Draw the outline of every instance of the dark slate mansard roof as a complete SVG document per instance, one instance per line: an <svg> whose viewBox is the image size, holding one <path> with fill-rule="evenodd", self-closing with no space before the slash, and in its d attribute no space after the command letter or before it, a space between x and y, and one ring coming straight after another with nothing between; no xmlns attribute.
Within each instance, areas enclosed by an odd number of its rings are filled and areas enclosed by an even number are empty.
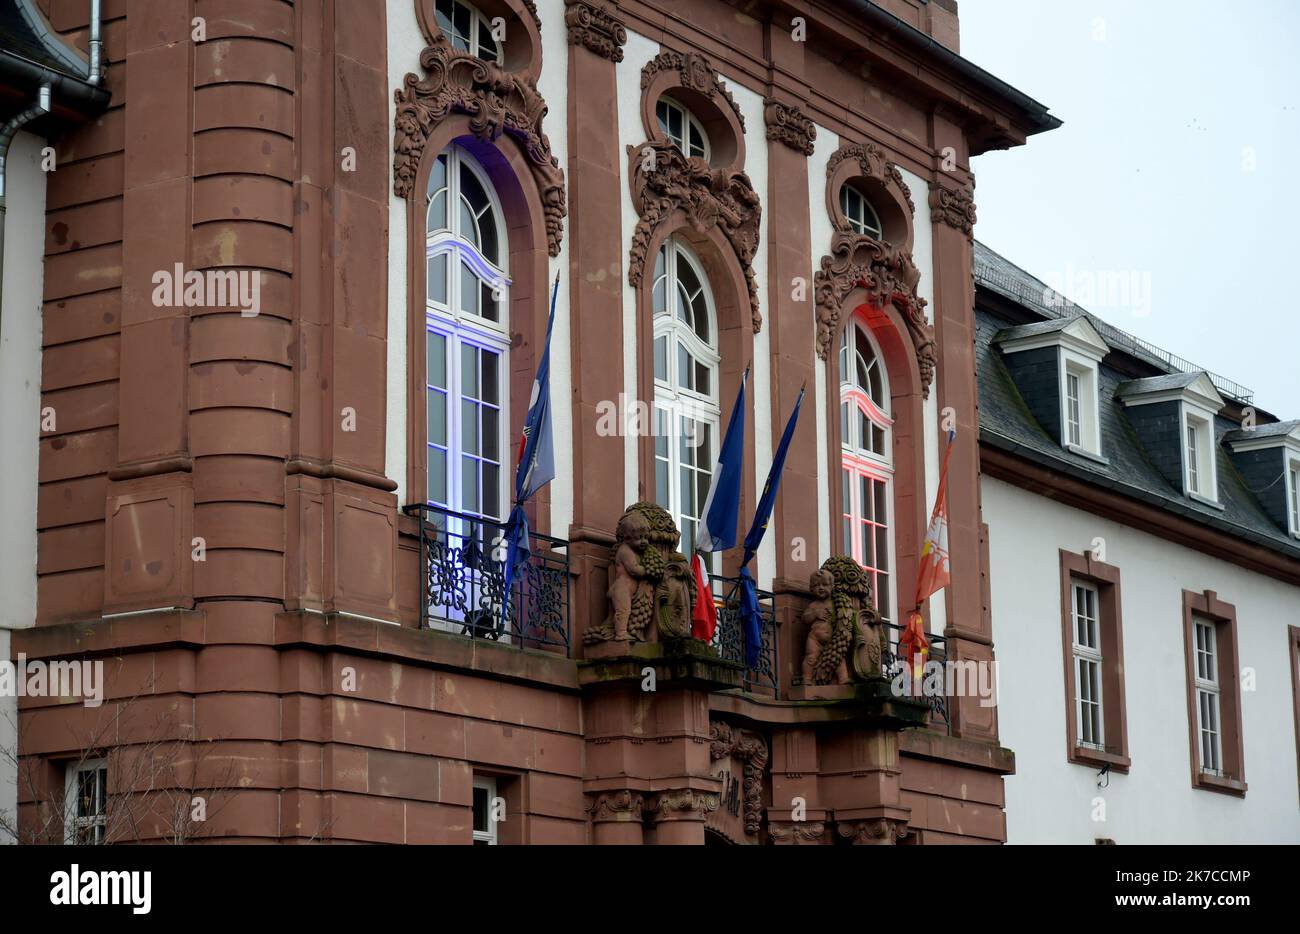
<svg viewBox="0 0 1300 934"><path fill-rule="evenodd" d="M1194 381L1199 371L1189 373L1168 361L1177 360L1111 326L1068 301L1049 300L1050 287L976 241L974 254L976 287L976 357L981 442L1082 481L1099 486L1299 559L1300 544L1272 521L1233 464L1223 441L1284 435L1299 422L1268 422L1247 433L1238 422L1219 414L1215 423L1219 508L1192 498L1173 486L1153 464L1126 415L1117 393L1121 385L1143 377L1143 389L1180 389ZM1102 461L1066 449L1035 419L1013 379L993 338L1053 333L1080 315L1086 316L1113 349L1098 369ZM1250 392L1236 384L1210 373L1216 387L1228 402L1250 403Z"/></svg>

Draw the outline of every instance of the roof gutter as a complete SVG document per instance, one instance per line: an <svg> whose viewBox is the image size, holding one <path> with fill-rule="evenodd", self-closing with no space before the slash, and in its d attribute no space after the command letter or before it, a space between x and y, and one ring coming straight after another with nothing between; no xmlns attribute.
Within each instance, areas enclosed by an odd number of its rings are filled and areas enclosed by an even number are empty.
<svg viewBox="0 0 1300 934"><path fill-rule="evenodd" d="M1054 129L1062 125L1062 121L1049 113L1047 107L948 48L928 35L867 0L842 0L844 4L858 14L871 25L914 52L936 59L942 66L955 72L971 84L991 96L1007 101L1022 111L1029 120L1029 135Z"/></svg>

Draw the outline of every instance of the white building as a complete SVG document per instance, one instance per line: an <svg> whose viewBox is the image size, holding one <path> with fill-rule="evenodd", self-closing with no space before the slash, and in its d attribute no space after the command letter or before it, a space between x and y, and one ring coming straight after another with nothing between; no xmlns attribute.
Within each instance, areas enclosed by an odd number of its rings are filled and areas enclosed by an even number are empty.
<svg viewBox="0 0 1300 934"><path fill-rule="evenodd" d="M991 601L999 672L999 727L1003 744L1016 751L1016 774L1006 780L1009 843L1300 843L1300 483L1300 422L1281 422L1251 407L1246 389L1141 344L1074 305L1053 302L1045 285L977 243L976 265L983 516L989 531Z"/></svg>

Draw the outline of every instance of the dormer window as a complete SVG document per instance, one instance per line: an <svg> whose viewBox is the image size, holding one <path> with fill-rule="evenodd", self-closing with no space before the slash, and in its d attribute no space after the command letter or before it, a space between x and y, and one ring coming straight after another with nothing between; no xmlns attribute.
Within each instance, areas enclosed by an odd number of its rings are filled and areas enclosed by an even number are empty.
<svg viewBox="0 0 1300 934"><path fill-rule="evenodd" d="M840 207L846 221L855 233L872 237L877 240L883 240L883 227L875 210L865 195L851 183L847 183L840 189Z"/></svg>
<svg viewBox="0 0 1300 934"><path fill-rule="evenodd" d="M1293 538L1300 538L1300 421L1264 423L1227 432L1222 439L1236 468L1249 488L1254 491L1261 505L1278 528Z"/></svg>
<svg viewBox="0 0 1300 934"><path fill-rule="evenodd" d="M661 97L656 106L656 113L660 127L671 143L685 155L691 158L709 159L709 143L707 135L702 124L689 109L670 97Z"/></svg>
<svg viewBox="0 0 1300 934"><path fill-rule="evenodd" d="M1096 459L1102 456L1100 421L1099 364L1110 348L1085 316L1069 319L1054 319L1013 327L999 333L995 340L1001 346L1009 370L1031 411L1065 449Z"/></svg>
<svg viewBox="0 0 1300 934"><path fill-rule="evenodd" d="M1205 372L1164 374L1126 382L1117 389L1116 395L1124 403L1129 419L1153 463L1175 487L1188 497L1211 506L1219 507L1215 418L1226 404Z"/></svg>
<svg viewBox="0 0 1300 934"><path fill-rule="evenodd" d="M481 12L462 0L437 0L435 12L438 25L444 35L456 49L466 52L486 61L499 62L501 57L499 45L493 35L491 23Z"/></svg>

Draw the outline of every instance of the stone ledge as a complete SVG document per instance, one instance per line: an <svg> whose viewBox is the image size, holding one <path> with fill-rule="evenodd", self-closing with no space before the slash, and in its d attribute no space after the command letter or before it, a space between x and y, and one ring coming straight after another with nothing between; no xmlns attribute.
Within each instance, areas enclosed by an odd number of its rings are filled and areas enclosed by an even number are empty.
<svg viewBox="0 0 1300 934"><path fill-rule="evenodd" d="M656 681L710 692L738 688L743 684L744 667L740 663L723 660L705 643L692 639L683 639L660 643L609 642L586 647L588 657L578 663L578 681L584 687L624 685L630 681L641 682L647 667L653 670Z"/></svg>
<svg viewBox="0 0 1300 934"><path fill-rule="evenodd" d="M912 730L904 733L900 738L899 745L900 753L908 756L938 760L986 770L1005 775L1015 774L1015 755L1013 751L997 744L949 736L928 730Z"/></svg>

